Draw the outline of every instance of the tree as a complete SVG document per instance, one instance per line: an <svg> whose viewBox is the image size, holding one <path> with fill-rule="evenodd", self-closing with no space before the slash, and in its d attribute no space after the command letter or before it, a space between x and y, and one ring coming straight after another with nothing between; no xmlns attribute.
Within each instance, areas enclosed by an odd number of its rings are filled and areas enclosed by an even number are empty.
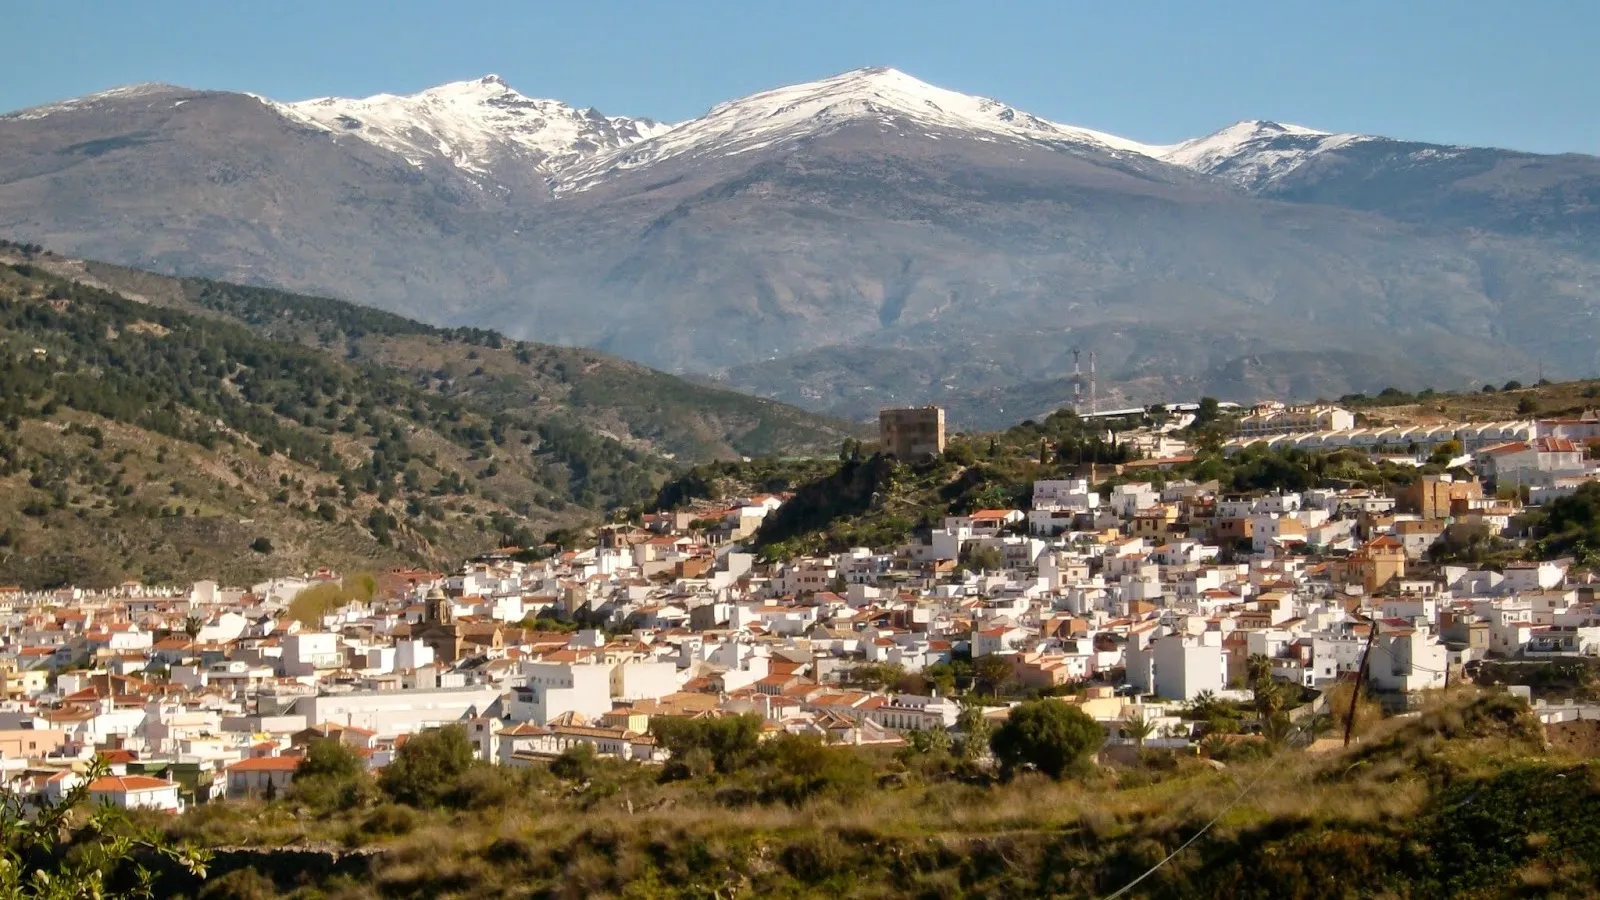
<svg viewBox="0 0 1600 900"><path fill-rule="evenodd" d="M463 726L452 725L413 735L400 747L393 760L383 769L379 783L381 789L398 802L421 808L436 806L455 780L474 764L474 753Z"/></svg>
<svg viewBox="0 0 1600 900"><path fill-rule="evenodd" d="M1100 725L1080 709L1053 698L1024 703L1013 708L1006 722L991 737L990 746L1006 778L1025 767L1031 767L1055 779L1061 778L1083 763L1103 742L1105 735Z"/></svg>
<svg viewBox="0 0 1600 900"><path fill-rule="evenodd" d="M977 759L989 745L992 734L992 728L981 705L964 699L956 721L956 728L963 735L958 750L961 757L968 760Z"/></svg>
<svg viewBox="0 0 1600 900"><path fill-rule="evenodd" d="M991 695L998 696L1001 685L1012 676L1012 667L1010 661L1000 654L988 654L973 660L973 671L975 679L987 687Z"/></svg>
<svg viewBox="0 0 1600 900"><path fill-rule="evenodd" d="M274 549L272 542L267 537L258 537L251 543L250 548L253 552L260 554L271 554Z"/></svg>
<svg viewBox="0 0 1600 900"><path fill-rule="evenodd" d="M908 674L902 665L890 663L865 663L851 667L844 673L847 681L851 684L873 690L881 690L897 684Z"/></svg>
<svg viewBox="0 0 1600 900"><path fill-rule="evenodd" d="M1220 403L1215 397L1201 397L1195 414L1194 427L1203 427L1216 421L1220 416Z"/></svg>
<svg viewBox="0 0 1600 900"><path fill-rule="evenodd" d="M295 777L297 781L304 778L323 777L342 779L354 778L366 773L366 766L359 756L339 739L330 737L312 741L308 746L305 755L295 769Z"/></svg>
<svg viewBox="0 0 1600 900"><path fill-rule="evenodd" d="M1503 391L1515 391L1523 389L1523 384L1517 380L1513 379L1506 382L1501 389Z"/></svg>
<svg viewBox="0 0 1600 900"><path fill-rule="evenodd" d="M920 674L931 687L942 695L948 696L955 692L956 684L956 673L954 667L947 663L937 663L924 668Z"/></svg>
<svg viewBox="0 0 1600 900"><path fill-rule="evenodd" d="M1196 695L1189 708L1188 718L1205 723L1207 733L1232 733L1238 731L1238 714L1234 708L1217 698L1214 692L1204 689Z"/></svg>
<svg viewBox="0 0 1600 900"><path fill-rule="evenodd" d="M819 736L783 734L763 745L760 756L762 771L759 780L761 798L767 802L778 801L797 807L815 798L828 797L845 800L861 795L874 786L874 768L856 749L826 745Z"/></svg>
<svg viewBox="0 0 1600 900"><path fill-rule="evenodd" d="M751 714L699 719L663 716L651 717L650 730L662 747L670 753L672 764L664 774L669 778L708 774L713 771L724 775L731 774L749 764L759 747L762 731L761 717Z"/></svg>
<svg viewBox="0 0 1600 900"><path fill-rule="evenodd" d="M154 895L154 874L134 857L151 853L170 861L204 879L210 851L173 844L154 833L133 829L125 812L110 805L99 805L85 816L78 815L78 807L87 805L91 783L110 774L110 767L98 756L81 778L58 800L35 807L29 799L9 790L0 792L0 898L15 900L150 900Z"/></svg>
<svg viewBox="0 0 1600 900"><path fill-rule="evenodd" d="M999 548L987 546L975 546L966 551L966 558L963 564L968 570L980 572L989 571L999 571L1004 568L1005 563L1004 556Z"/></svg>
<svg viewBox="0 0 1600 900"><path fill-rule="evenodd" d="M1137 746L1142 748L1144 741L1150 737L1155 729L1154 723L1146 717L1142 709L1125 718L1121 729L1124 736L1134 740Z"/></svg>
<svg viewBox="0 0 1600 900"><path fill-rule="evenodd" d="M948 461L960 466L972 466L976 461L976 455L967 443L952 443L947 446L944 452L944 458Z"/></svg>
<svg viewBox="0 0 1600 900"><path fill-rule="evenodd" d="M1450 439L1436 446L1429 457L1429 463L1439 465L1446 465L1456 457L1461 455L1462 449L1460 442L1454 439Z"/></svg>
<svg viewBox="0 0 1600 900"><path fill-rule="evenodd" d="M203 620L197 616L190 615L185 617L183 624L183 631L190 641L196 640L202 629L204 624Z"/></svg>
<svg viewBox="0 0 1600 900"><path fill-rule="evenodd" d="M582 742L574 745L563 751L550 765L550 772L557 777L580 784L592 780L598 767L598 757L593 744Z"/></svg>
<svg viewBox="0 0 1600 900"><path fill-rule="evenodd" d="M1537 413L1540 408L1538 401L1532 396L1525 395L1519 399L1516 409L1519 415L1531 415Z"/></svg>
<svg viewBox="0 0 1600 900"><path fill-rule="evenodd" d="M1247 659L1247 669L1249 684L1252 694L1252 704L1256 712L1258 721L1264 724L1282 709L1286 701L1282 687L1273 679L1271 659L1263 655L1253 654Z"/></svg>

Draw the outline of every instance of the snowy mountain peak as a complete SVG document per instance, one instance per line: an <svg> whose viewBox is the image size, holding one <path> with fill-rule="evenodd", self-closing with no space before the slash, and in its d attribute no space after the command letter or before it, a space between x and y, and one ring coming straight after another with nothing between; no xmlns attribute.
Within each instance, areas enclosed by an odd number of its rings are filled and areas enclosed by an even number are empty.
<svg viewBox="0 0 1600 900"><path fill-rule="evenodd" d="M411 95L381 94L361 99L327 97L291 103L271 103L272 107L292 120L328 131L337 137L350 136L397 153L417 167L439 160L474 175L487 176L498 162L509 159L529 164L531 174L547 175L596 153L623 147L665 131L667 127L651 120L604 116L593 110L577 110L559 101L529 98L510 87L500 76L491 74L477 79L442 84Z"/></svg>
<svg viewBox="0 0 1600 900"><path fill-rule="evenodd" d="M650 140L599 155L562 176L562 189L581 190L603 180L607 175L677 157L729 156L798 140L864 120L911 128L930 135L957 134L987 141L1006 140L1087 146L1103 152L1154 157L1160 149L1104 133L1052 122L993 99L963 94L931 85L893 68L879 66L852 70L824 79L769 90L716 105L703 116L681 124Z"/></svg>
<svg viewBox="0 0 1600 900"><path fill-rule="evenodd" d="M97 108L109 102L123 102L144 99L151 100L173 94L188 93L187 89L169 84L157 82L147 82L121 86L71 99L24 109L0 116L0 118L22 120L41 119L54 114Z"/></svg>
<svg viewBox="0 0 1600 900"><path fill-rule="evenodd" d="M1247 120L1236 123L1210 135L1185 141L1163 150L1158 155L1164 161L1205 173L1221 176L1252 189L1259 188L1283 177L1322 153L1355 143L1375 139L1365 135L1332 133L1295 125L1262 120Z"/></svg>

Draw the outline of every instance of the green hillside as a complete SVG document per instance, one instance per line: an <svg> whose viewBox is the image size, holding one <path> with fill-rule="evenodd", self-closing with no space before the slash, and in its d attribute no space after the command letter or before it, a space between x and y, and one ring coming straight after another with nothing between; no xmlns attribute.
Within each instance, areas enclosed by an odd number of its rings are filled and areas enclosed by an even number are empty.
<svg viewBox="0 0 1600 900"><path fill-rule="evenodd" d="M327 350L350 360L375 362L410 374L417 388L447 397L474 401L486 408L557 417L587 431L616 438L633 447L689 462L742 457L834 454L842 440L867 434L867 427L811 413L778 402L698 384L597 351L515 340L477 328L441 329L378 310L334 300L201 279L175 279L102 263L39 259L36 264L142 296L153 303L234 320L269 338L294 341Z"/></svg>
<svg viewBox="0 0 1600 900"><path fill-rule="evenodd" d="M513 341L480 329L439 329L341 302L202 280L181 280L59 256L13 244L0 246L0 414L0 583L102 585L130 578L161 582L211 576L236 581L300 568L448 564L491 547L534 541L548 529L592 522L607 510L646 501L687 463L770 454L832 453L863 427L695 384L590 351Z"/></svg>
<svg viewBox="0 0 1600 900"><path fill-rule="evenodd" d="M419 387L403 372L288 342L270 340L240 325L125 298L21 264L0 267L0 521L0 580L32 587L67 582L96 585L131 577L160 581L212 576L233 579L315 565L382 565L405 562L447 563L506 542L527 543L546 527L573 523L645 496L672 471L668 461L537 412L502 409Z"/></svg>

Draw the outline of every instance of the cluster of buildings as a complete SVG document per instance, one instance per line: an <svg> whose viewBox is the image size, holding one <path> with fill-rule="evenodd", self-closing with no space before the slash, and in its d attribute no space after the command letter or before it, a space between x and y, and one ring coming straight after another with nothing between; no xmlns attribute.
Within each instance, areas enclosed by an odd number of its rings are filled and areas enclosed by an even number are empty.
<svg viewBox="0 0 1600 900"><path fill-rule="evenodd" d="M1468 465L1494 489L1506 484L1529 496L1534 502L1571 493L1600 474L1600 466L1588 458L1587 448L1591 441L1600 441L1600 412L1591 410L1575 418L1537 419L1497 422L1357 427L1352 412L1332 406L1287 406L1276 404L1262 404L1237 420L1237 435L1222 447L1230 455L1251 446L1312 451L1352 450L1414 465L1425 463L1441 446L1452 445L1460 453L1450 461L1455 465Z"/></svg>
<svg viewBox="0 0 1600 900"><path fill-rule="evenodd" d="M1481 480L1431 476L1391 493L1356 488L1240 494L1177 478L1098 489L1083 477L1036 481L1028 509L982 509L951 517L902 546L863 548L763 565L744 542L786 498L761 494L601 527L590 544L535 560L506 550L449 572L395 571L378 575L375 596L303 622L288 613L298 592L338 577L326 571L235 588L205 581L180 589L127 584L113 590L30 593L0 586L0 776L15 792L48 799L72 787L96 753L113 767L89 787L100 802L171 810L233 796L270 796L289 787L310 743L335 738L381 769L411 734L448 724L462 725L481 760L513 766L540 764L579 744L618 758L657 763L664 757L649 728L656 717L756 714L771 733L811 734L847 744L897 744L909 730L955 729L963 706L917 675L951 663L994 674L987 693L1013 697L1080 684L1069 696L1119 741L1132 720L1150 724L1148 739L1181 745L1197 738L1185 706L1204 695L1242 699L1250 658L1265 657L1277 679L1315 689L1358 676L1396 696L1447 685L1484 657L1543 658L1600 653L1600 613L1592 580L1561 561L1507 565L1502 571L1427 564L1432 547L1464 527L1515 536L1521 501L1497 497ZM1475 451L1474 459L1493 477L1536 470L1577 437L1552 433L1517 448L1505 443ZM916 454L942 439L941 420L924 416L890 424ZM867 685L865 671L897 675Z"/></svg>

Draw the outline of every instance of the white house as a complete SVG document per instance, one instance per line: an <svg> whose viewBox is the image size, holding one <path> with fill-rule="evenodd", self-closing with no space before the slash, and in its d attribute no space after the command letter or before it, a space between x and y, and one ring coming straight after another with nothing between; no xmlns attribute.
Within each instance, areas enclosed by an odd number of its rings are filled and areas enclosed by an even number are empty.
<svg viewBox="0 0 1600 900"><path fill-rule="evenodd" d="M1410 622L1385 621L1374 642L1367 666L1367 679L1376 690L1409 692L1444 686L1447 678L1448 648L1423 627L1410 627Z"/></svg>
<svg viewBox="0 0 1600 900"><path fill-rule="evenodd" d="M108 775L94 780L89 784L88 791L91 802L109 805L124 809L151 809L175 813L182 812L183 804L179 796L179 784L161 779L139 775Z"/></svg>
<svg viewBox="0 0 1600 900"><path fill-rule="evenodd" d="M611 709L612 667L600 664L524 662L522 668L525 684L514 689L509 710L511 719L543 725L555 718L569 712L578 714L587 719L597 718Z"/></svg>

